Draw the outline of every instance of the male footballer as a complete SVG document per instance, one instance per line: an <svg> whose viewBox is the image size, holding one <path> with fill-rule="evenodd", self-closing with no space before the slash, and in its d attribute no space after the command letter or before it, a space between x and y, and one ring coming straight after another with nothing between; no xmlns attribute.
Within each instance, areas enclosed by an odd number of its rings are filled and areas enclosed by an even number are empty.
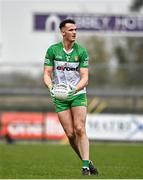
<svg viewBox="0 0 143 180"><path fill-rule="evenodd" d="M88 61L89 59L87 51L77 43L75 42L76 36L76 24L74 20L70 19L66 19L61 22L59 26L62 37L62 42L51 45L48 49L46 53L44 65L44 82L49 89L53 102L61 124L67 136L72 147L82 161L82 175L98 175L98 170L94 167L93 163L89 158L89 141L86 133L85 126L87 110L87 106L86 87L88 83Z"/></svg>

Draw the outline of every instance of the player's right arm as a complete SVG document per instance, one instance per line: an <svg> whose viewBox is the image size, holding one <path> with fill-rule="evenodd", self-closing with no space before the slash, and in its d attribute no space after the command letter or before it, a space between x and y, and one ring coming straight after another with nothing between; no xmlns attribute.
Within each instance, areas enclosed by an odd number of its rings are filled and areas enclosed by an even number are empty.
<svg viewBox="0 0 143 180"><path fill-rule="evenodd" d="M52 88L52 76L53 70L53 66L45 66L44 69L44 82L46 86L50 89Z"/></svg>
<svg viewBox="0 0 143 180"><path fill-rule="evenodd" d="M46 86L50 89L51 89L53 85L52 84L52 76L53 72L54 58L54 54L52 48L53 47L49 47L46 53L44 64L44 82Z"/></svg>

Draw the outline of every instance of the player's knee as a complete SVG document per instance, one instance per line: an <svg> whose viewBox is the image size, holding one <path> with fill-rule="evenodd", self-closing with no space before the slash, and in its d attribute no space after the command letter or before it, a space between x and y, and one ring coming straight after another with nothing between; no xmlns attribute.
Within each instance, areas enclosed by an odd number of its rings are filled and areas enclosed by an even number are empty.
<svg viewBox="0 0 143 180"><path fill-rule="evenodd" d="M75 132L77 136L83 136L85 134L85 130L82 126L78 126L75 128Z"/></svg>

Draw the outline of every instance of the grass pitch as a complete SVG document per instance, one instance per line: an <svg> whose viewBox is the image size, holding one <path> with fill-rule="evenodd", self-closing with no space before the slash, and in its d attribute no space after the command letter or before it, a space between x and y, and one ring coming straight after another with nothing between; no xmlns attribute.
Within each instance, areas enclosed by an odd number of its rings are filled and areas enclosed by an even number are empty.
<svg viewBox="0 0 143 180"><path fill-rule="evenodd" d="M42 143L44 144L15 144L11 145L5 144L0 144L0 178L3 179L85 179L100 179L104 178L112 179L116 178L117 179L121 178L128 179L126 178L137 179L135 178L142 179L143 177L143 144L110 144L112 143L98 144L100 143L90 145L90 151L91 158L99 169L100 173L99 177L93 176L89 176L85 177L81 175L81 166L82 164L69 145L61 145Z"/></svg>

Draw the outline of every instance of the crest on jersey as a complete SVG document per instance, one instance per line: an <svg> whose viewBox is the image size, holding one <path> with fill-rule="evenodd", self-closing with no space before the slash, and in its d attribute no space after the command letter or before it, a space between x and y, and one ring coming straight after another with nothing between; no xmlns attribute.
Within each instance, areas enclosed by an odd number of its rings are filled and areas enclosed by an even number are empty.
<svg viewBox="0 0 143 180"><path fill-rule="evenodd" d="M74 57L75 61L78 61L80 59L78 58L80 57L76 56Z"/></svg>

